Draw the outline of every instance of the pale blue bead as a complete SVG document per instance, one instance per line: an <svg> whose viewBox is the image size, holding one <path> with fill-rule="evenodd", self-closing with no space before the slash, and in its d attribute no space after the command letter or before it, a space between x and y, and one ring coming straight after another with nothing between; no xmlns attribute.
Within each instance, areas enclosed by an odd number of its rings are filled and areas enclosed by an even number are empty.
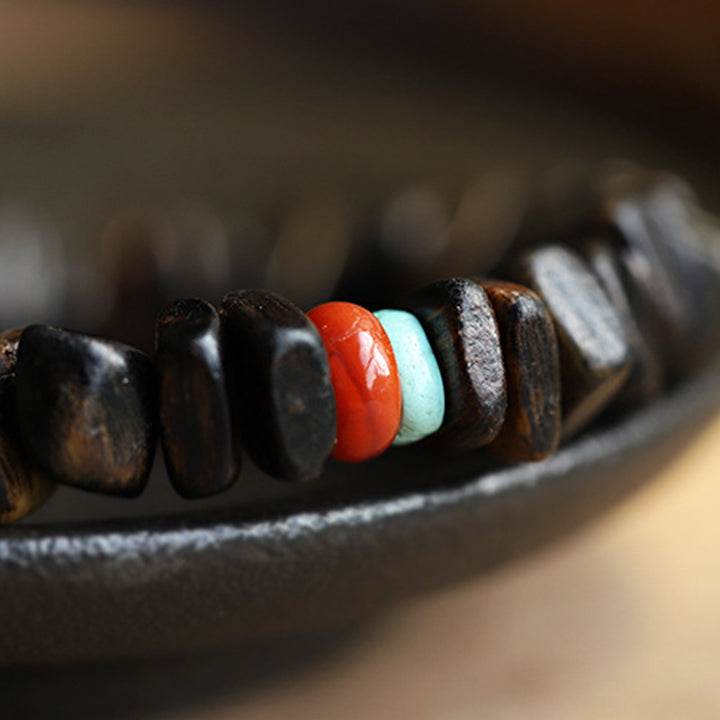
<svg viewBox="0 0 720 720"><path fill-rule="evenodd" d="M414 315L401 310L384 309L375 313L387 334L390 340L398 366L402 396L402 417L399 431L393 444L400 445L415 442L437 431L442 424L445 408L444 389L439 367L421 324Z"/></svg>

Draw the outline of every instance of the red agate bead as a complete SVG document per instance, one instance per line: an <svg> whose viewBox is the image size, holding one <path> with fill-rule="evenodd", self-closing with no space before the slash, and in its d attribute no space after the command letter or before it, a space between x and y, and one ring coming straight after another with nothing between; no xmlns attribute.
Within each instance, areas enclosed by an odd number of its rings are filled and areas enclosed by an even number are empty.
<svg viewBox="0 0 720 720"><path fill-rule="evenodd" d="M327 352L337 408L337 437L332 456L346 462L364 461L380 454L390 446L399 429L402 409L401 387L395 358L389 339L378 319L370 312L359 306L344 302L330 302L314 308L308 315L319 331Z"/></svg>

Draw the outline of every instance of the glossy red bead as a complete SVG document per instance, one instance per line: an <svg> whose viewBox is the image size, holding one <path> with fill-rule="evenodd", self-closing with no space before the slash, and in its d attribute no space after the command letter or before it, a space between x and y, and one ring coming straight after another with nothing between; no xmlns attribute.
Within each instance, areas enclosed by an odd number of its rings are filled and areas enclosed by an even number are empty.
<svg viewBox="0 0 720 720"><path fill-rule="evenodd" d="M317 307L307 314L319 330L327 352L337 408L337 437L332 456L345 462L358 462L377 456L389 447L396 435L400 424L402 408L401 388L395 357L388 337L377 318L362 307L347 302L330 302Z"/></svg>

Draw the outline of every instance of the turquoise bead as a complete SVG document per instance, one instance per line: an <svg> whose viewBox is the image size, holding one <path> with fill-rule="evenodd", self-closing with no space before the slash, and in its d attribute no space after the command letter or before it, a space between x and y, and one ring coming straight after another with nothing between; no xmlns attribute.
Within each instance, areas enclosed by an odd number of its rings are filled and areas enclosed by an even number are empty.
<svg viewBox="0 0 720 720"><path fill-rule="evenodd" d="M445 409L445 394L439 367L422 326L415 316L405 311L386 309L374 313L388 335L395 356L399 372L402 396L402 416L399 430L393 445L403 445L418 441L437 431L442 425Z"/></svg>

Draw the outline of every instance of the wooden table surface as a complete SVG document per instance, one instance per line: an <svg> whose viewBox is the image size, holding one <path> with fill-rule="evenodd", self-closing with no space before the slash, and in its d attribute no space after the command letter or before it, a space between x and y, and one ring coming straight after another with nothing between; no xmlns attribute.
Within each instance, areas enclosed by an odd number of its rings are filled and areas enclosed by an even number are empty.
<svg viewBox="0 0 720 720"><path fill-rule="evenodd" d="M720 715L720 523L717 516L720 505L720 419L716 420L687 452L675 460L656 483L584 533L495 575L400 607L327 655L253 689L226 690L221 699L207 698L195 708L160 715L176 720L249 718L256 720L285 718L321 720L342 718L475 720L479 718L590 719L717 719Z"/></svg>

